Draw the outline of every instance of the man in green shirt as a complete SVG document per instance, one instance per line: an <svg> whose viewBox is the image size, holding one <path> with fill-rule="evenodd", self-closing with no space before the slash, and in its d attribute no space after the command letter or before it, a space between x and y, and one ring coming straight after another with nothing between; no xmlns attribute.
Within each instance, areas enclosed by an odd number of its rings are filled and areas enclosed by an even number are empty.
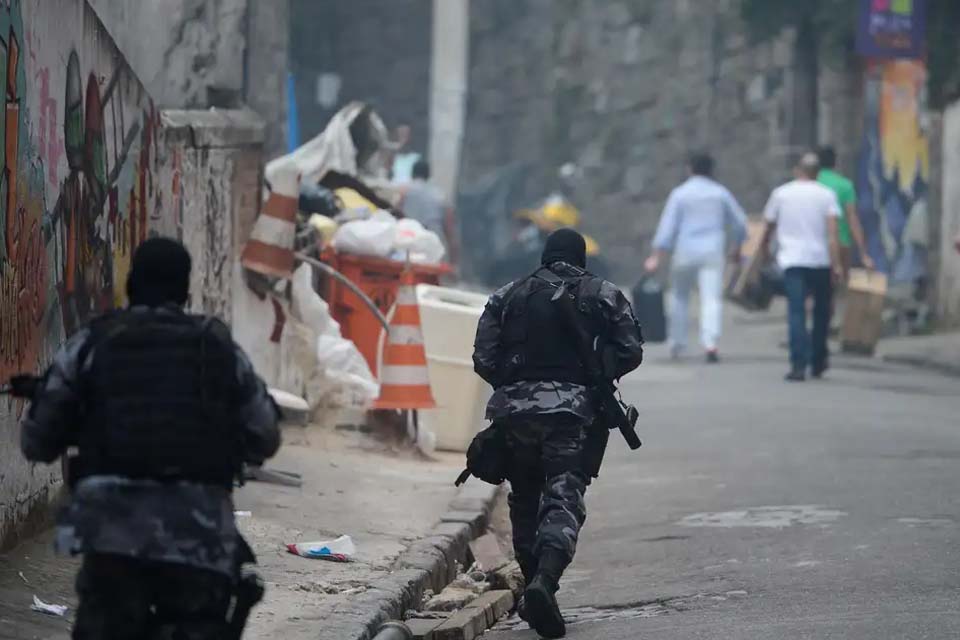
<svg viewBox="0 0 960 640"><path fill-rule="evenodd" d="M852 265L852 245L855 241L863 266L873 271L875 265L868 252L865 238L856 207L856 193L853 183L835 170L836 162L836 152L831 146L821 147L818 154L821 168L818 177L819 182L833 191L836 195L840 205L841 213L838 225L841 259L843 263L844 277L846 278Z"/></svg>

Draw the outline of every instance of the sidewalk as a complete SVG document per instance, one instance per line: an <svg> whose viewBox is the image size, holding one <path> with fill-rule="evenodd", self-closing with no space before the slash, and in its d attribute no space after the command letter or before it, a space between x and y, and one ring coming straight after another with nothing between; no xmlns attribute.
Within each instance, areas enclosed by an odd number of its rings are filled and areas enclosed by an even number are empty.
<svg viewBox="0 0 960 640"><path fill-rule="evenodd" d="M258 555L260 572L267 584L267 597L255 610L245 635L252 638L282 637L286 640L357 637L357 631L387 596L380 585L391 576L399 555L415 541L429 536L457 494L453 484L463 459L460 454L439 454L431 462L410 451L398 451L360 435L314 428L285 430L285 444L278 456L265 465L271 469L302 473L303 488L249 483L235 495L236 510L252 513L238 518L239 526ZM50 532L0 557L0 639L66 639L75 609L73 579L78 561L53 556ZM331 539L345 533L351 536L358 550L355 562L341 564L303 558L286 553L285 543ZM65 618L49 617L29 610L34 593L46 603L67 604L72 607Z"/></svg>
<svg viewBox="0 0 960 640"><path fill-rule="evenodd" d="M950 375L960 376L960 332L953 332L922 336L913 336L880 340L878 347L878 355L887 362L910 365L927 369Z"/></svg>

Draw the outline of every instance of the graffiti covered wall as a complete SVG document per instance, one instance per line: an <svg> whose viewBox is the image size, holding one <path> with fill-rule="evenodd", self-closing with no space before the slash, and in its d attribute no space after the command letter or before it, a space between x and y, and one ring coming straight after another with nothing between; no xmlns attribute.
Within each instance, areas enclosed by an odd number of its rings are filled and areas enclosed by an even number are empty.
<svg viewBox="0 0 960 640"><path fill-rule="evenodd" d="M5 97L0 132L0 369L0 383L16 372L40 372L61 342L96 313L122 303L132 249L152 231L175 235L178 222L170 215L173 179L172 170L165 167L158 149L159 113L92 10L83 0L0 0L0 83ZM36 504L47 500L59 479L54 468L28 465L20 458L18 420L24 406L4 396L0 400L0 544Z"/></svg>
<svg viewBox="0 0 960 640"><path fill-rule="evenodd" d="M929 145L924 123L926 72L925 65L920 61L899 60L872 64L867 72L865 88L866 119L857 179L858 209L871 254L878 266L889 274L896 283L916 282L927 276L927 252L929 248L929 230L927 214L927 198L930 176Z"/></svg>

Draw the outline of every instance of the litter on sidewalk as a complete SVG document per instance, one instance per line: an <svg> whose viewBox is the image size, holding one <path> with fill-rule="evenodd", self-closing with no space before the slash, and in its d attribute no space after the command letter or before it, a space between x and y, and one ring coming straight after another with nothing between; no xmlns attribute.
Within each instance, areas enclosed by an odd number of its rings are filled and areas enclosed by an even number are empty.
<svg viewBox="0 0 960 640"><path fill-rule="evenodd" d="M311 542L286 544L287 552L302 557L320 559L338 562L350 562L356 553L356 548L349 535L343 535L332 541Z"/></svg>
<svg viewBox="0 0 960 640"><path fill-rule="evenodd" d="M33 597L33 603L30 608L34 611L48 615L60 617L64 616L69 608L64 605L58 605L45 603L35 595Z"/></svg>
<svg viewBox="0 0 960 640"><path fill-rule="evenodd" d="M250 481L254 481L271 484L286 486L298 487L302 486L302 476L298 473L279 470L273 470L255 466L246 466L244 472L244 479Z"/></svg>

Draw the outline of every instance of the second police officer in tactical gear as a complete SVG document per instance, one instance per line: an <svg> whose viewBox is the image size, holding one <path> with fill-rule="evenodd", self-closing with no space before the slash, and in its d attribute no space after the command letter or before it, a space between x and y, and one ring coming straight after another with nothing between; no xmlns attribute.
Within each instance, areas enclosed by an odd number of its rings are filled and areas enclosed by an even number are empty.
<svg viewBox="0 0 960 640"><path fill-rule="evenodd" d="M642 335L627 299L613 284L587 273L584 237L570 229L561 229L548 236L538 272L502 288L491 297L478 324L474 356L475 371L496 389L487 407L487 416L505 435L506 476L511 485L509 503L515 553L527 584L520 613L542 637L555 638L565 636L565 625L555 598L561 575L573 559L580 530L586 518L584 493L595 470L587 469L584 445L592 428L606 429L603 425L594 425L595 409L589 390L589 383L574 340L553 299L558 278L573 292L585 326L600 341L606 375L615 380L642 364Z"/></svg>
<svg viewBox="0 0 960 640"><path fill-rule="evenodd" d="M185 248L173 240L158 238L144 242L135 253L127 285L130 307L101 316L67 340L38 384L22 432L22 451L29 460L50 463L77 446L70 464L71 500L59 518L57 545L61 552L85 555L76 584L80 600L72 637L79 639L137 639L169 636L189 640L240 637L236 617L228 621L228 612L249 607L256 597L243 601L251 586L241 578L240 566L255 559L236 527L230 494L243 462L261 463L279 448L278 410L242 350L233 343L228 327L216 319L184 313L192 263Z"/></svg>

